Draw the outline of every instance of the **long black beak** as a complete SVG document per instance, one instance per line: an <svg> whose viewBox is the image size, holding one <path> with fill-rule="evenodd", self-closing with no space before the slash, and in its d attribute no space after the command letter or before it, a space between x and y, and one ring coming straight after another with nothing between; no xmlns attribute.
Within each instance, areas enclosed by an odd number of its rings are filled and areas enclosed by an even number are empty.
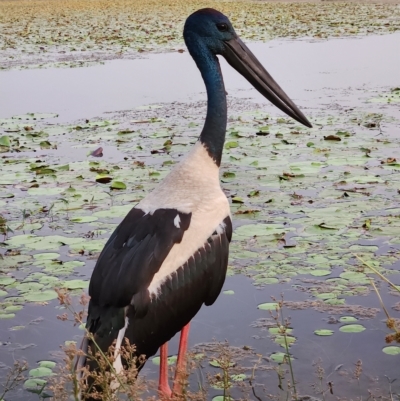
<svg viewBox="0 0 400 401"><path fill-rule="evenodd" d="M237 70L241 74L264 96L272 103L288 115L304 125L311 128L311 124L304 115L271 76L248 48L238 37L225 42L225 52L222 54L231 66Z"/></svg>

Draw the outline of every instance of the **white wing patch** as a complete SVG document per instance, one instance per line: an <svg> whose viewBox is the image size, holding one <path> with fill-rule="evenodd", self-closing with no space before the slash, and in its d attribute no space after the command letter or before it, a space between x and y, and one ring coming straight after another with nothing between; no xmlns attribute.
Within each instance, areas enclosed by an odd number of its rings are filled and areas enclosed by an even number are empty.
<svg viewBox="0 0 400 401"><path fill-rule="evenodd" d="M218 235L220 235L225 231L226 225L223 221L221 224L219 224L215 231L216 231Z"/></svg>
<svg viewBox="0 0 400 401"><path fill-rule="evenodd" d="M223 220L230 214L229 209L229 204L223 192L221 197L203 213L193 214L189 228L184 234L181 242L174 245L158 271L154 276L148 288L150 295L154 296L158 296L162 284L181 266L188 261L197 250L205 244L207 240L216 230L218 234L224 233L224 225Z"/></svg>
<svg viewBox="0 0 400 401"><path fill-rule="evenodd" d="M179 214L178 213L174 220L174 223L175 227L180 228L180 222L181 222Z"/></svg>
<svg viewBox="0 0 400 401"><path fill-rule="evenodd" d="M125 326L119 331L115 347L114 356L115 360L114 361L113 366L116 372L119 373L123 370L123 367L121 359L120 350L123 339L125 335L125 333L129 323L129 320L126 316L125 321Z"/></svg>

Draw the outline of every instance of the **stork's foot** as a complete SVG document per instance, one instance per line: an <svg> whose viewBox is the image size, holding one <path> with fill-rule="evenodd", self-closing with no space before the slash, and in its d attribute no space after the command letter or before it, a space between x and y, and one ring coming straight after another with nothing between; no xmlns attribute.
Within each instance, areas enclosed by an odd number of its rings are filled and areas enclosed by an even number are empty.
<svg viewBox="0 0 400 401"><path fill-rule="evenodd" d="M168 383L165 385L163 385L160 383L158 388L160 400L165 401L170 401L173 399L173 395L170 387Z"/></svg>

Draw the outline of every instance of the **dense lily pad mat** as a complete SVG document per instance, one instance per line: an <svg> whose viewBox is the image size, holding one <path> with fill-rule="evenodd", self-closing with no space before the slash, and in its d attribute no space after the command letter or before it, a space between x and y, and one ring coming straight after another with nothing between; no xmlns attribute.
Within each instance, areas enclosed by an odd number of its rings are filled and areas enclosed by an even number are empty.
<svg viewBox="0 0 400 401"><path fill-rule="evenodd" d="M333 307L345 304L347 296L368 294L369 278L353 254L358 254L388 276L399 272L390 267L398 258L395 254L399 248L400 218L399 198L400 184L400 164L394 156L400 154L398 120L383 111L376 113L368 110L368 102L363 108L328 113L315 110L310 118L315 127L309 130L286 118L272 116L263 111L254 110L254 104L238 101L231 104L232 116L229 123L221 177L224 189L231 200L236 227L231 248L231 273L242 273L253 277L255 284L261 286L290 281L307 291L320 302ZM116 114L107 120L87 121L66 126L48 125L44 119L26 132L26 126L15 132L5 132L11 146L2 148L0 187L0 208L2 215L3 246L10 251L3 255L0 287L3 295L12 297L2 306L21 305L25 302L45 302L55 298L54 285L62 285L72 290L86 289L87 283L77 276L87 257L97 254L116 225L135 204L158 183L197 139L203 115L204 102L189 106L184 104L161 105ZM92 151L101 146L106 150L104 159L91 156ZM72 157L74 149L86 149L78 160ZM120 152L117 161L111 162L106 153ZM304 287L297 279L305 275L312 277ZM63 154L54 151L61 140L63 145ZM68 259L60 259L60 251L69 255ZM42 137L52 146L43 148ZM387 252L377 252L383 246Z"/></svg>
<svg viewBox="0 0 400 401"><path fill-rule="evenodd" d="M278 37L307 37L324 38L338 36L393 32L400 29L400 7L395 4L380 4L333 2L297 3L276 3L245 1L227 2L194 0L188 1L156 1L122 0L114 1L72 0L64 1L52 0L44 2L39 0L31 1L0 1L0 29L2 33L0 40L0 67L4 68L48 65L55 62L58 66L85 65L89 62L113 58L136 57L143 52L169 50L179 50L183 48L182 31L184 21L189 14L198 8L211 7L219 9L230 17L239 34L245 39L255 41L262 41Z"/></svg>
<svg viewBox="0 0 400 401"><path fill-rule="evenodd" d="M399 113L395 102L379 104L370 101L371 92L360 92L358 107L351 109L309 108L306 113L314 125L314 129L307 129L285 117L278 117L271 107L233 99L229 101L230 116L221 174L222 186L230 199L235 227L228 274L245 274L258 287L274 288L275 294L290 286L298 299L305 294L306 300L286 302L288 309L313 309L330 316L329 327L317 319L309 325L309 334L318 346L342 337L344 342L356 335L362 342L371 330L367 320L377 317L377 309L365 307L361 297L371 293L368 273L353 255L358 254L398 285L400 277L393 264L397 262L400 246L400 164ZM0 225L2 232L0 271L0 317L4 323L14 322L9 330L21 332L30 330L21 324L20 317L34 304L39 309L54 308L55 287L65 287L79 295L88 285L89 273L83 269L95 259L112 231L134 204L154 188L196 141L204 118L205 102L190 104L158 104L118 113L110 113L108 117L59 125L56 116L28 114L0 121L0 136L7 138L1 147L0 170ZM277 365L287 359L282 336L268 325L268 354ZM306 338L296 336L299 331L295 325L288 334L288 344L294 360ZM260 315L270 317L277 304L267 296L254 307ZM398 358L398 348L385 348L383 331L379 350L383 357ZM381 88L376 96L393 92L388 88ZM220 296L232 299L239 293L236 289L228 295ZM384 327L378 318L373 324ZM49 357L44 349L43 359ZM258 321L254 327L263 327Z"/></svg>

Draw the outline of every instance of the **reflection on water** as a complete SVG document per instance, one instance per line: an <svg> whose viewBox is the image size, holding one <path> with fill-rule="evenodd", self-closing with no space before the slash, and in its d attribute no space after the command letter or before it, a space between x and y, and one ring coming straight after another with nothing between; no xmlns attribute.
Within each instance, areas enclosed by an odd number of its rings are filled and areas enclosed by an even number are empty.
<svg viewBox="0 0 400 401"><path fill-rule="evenodd" d="M28 112L55 112L61 114L57 121L63 122L84 118L91 118L104 112L130 109L149 103L198 100L204 98L204 86L199 73L188 53L177 53L149 55L147 59L109 61L104 64L85 68L8 71L0 72L0 119ZM398 84L398 67L400 63L400 54L397 50L400 39L400 33L381 36L370 36L363 38L348 38L314 42L302 41L274 40L268 43L249 44L251 49L274 77L295 101L304 108L310 100L315 104L329 104L335 100L325 96L324 88L343 90L350 88L359 88L365 85L373 88ZM257 101L265 101L242 77L222 60L222 67L228 92L238 97L250 97Z"/></svg>

